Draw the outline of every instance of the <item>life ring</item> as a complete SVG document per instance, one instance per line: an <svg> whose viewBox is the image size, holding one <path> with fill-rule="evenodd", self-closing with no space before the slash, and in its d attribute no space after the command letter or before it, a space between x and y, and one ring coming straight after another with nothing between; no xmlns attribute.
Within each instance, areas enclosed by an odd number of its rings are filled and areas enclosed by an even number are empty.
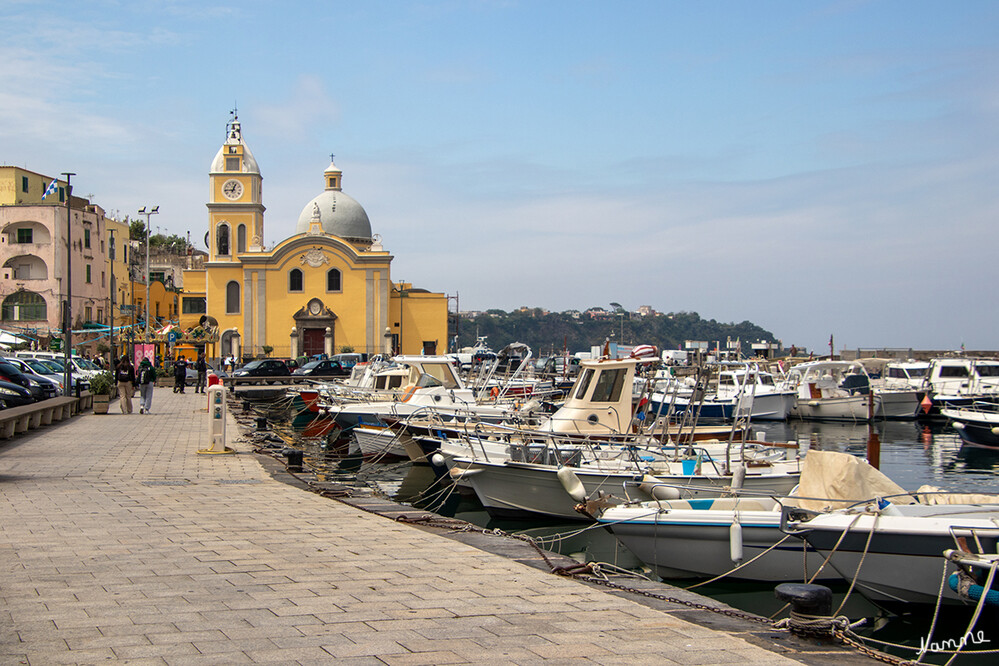
<svg viewBox="0 0 999 666"><path fill-rule="evenodd" d="M401 402L408 402L415 393L416 389L416 385L409 385L403 389L402 395Z"/></svg>
<svg viewBox="0 0 999 666"><path fill-rule="evenodd" d="M493 400L497 399L499 394L499 390L497 386L493 386L490 391L490 395Z"/></svg>

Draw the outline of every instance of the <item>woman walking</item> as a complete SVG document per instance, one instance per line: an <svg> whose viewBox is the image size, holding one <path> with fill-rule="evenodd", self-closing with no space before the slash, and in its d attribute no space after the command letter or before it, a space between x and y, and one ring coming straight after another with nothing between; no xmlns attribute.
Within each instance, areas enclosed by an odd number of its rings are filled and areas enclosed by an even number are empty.
<svg viewBox="0 0 999 666"><path fill-rule="evenodd" d="M135 372L127 356L123 356L117 368L115 378L116 376L117 386L120 396L120 407L122 414L132 414L132 394L134 389L135 377Z"/></svg>
<svg viewBox="0 0 999 666"><path fill-rule="evenodd" d="M140 414L151 413L152 396L156 378L156 371L148 359L145 358L141 361L138 375L138 379L140 394Z"/></svg>

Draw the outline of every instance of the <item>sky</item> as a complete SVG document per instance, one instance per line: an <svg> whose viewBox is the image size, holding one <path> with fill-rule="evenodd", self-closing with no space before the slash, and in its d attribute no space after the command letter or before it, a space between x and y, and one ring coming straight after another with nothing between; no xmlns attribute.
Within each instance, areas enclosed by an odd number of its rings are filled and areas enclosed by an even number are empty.
<svg viewBox="0 0 999 666"><path fill-rule="evenodd" d="M201 250L207 226L208 171L234 107L264 180L265 244L271 246L293 234L300 211L323 189L323 172L334 153L346 193L359 200L393 260L392 279L457 297L460 310L543 308L550 310L650 306L662 312L696 312L706 320L758 323L786 344L820 351L849 348L999 349L999 308L991 290L999 281L999 3L992 1L685 1L495 0L274 2L190 0L51 2L0 0L0 162L53 176L71 170L74 189L119 218L158 204L151 231L186 236Z"/></svg>

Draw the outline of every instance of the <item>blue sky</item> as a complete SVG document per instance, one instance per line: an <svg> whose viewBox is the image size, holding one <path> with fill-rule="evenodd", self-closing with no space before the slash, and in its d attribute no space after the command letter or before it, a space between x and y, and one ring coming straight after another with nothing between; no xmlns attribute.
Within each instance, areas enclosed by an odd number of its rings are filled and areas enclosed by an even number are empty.
<svg viewBox="0 0 999 666"><path fill-rule="evenodd" d="M722 322L754 321L785 342L823 351L834 334L837 346L996 349L999 312L994 295L999 206L999 4L991 1L671 2L506 1L375 2L0 2L0 161L48 174L74 170L74 191L123 216L147 204L161 206L152 223L164 233L188 233L200 248L207 224L208 167L222 140L230 109L238 105L244 136L264 174L265 241L269 246L292 234L300 211L322 188L322 172L335 152L345 191L361 202L394 259L393 278L460 297L461 309L540 307L551 309L650 305L661 311L691 311Z"/></svg>

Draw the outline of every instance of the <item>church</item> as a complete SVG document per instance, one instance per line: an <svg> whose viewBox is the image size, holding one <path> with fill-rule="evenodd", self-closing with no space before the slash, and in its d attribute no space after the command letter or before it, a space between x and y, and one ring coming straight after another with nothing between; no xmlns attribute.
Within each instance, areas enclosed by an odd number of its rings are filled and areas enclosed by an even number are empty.
<svg viewBox="0 0 999 666"><path fill-rule="evenodd" d="M246 360L266 355L291 358L349 351L365 354L433 354L447 351L447 296L391 281L391 256L373 230L363 206L342 190L343 173L332 161L322 174L324 189L304 206L297 222L296 233L268 249L264 245L264 211L261 171L242 135L240 123L235 114L227 126L226 139L212 161L209 175L208 228L205 240L209 253L202 264L184 271L180 329L188 330L208 322L217 334L208 340L207 356L225 358L231 355ZM185 354L183 342L175 351Z"/></svg>

